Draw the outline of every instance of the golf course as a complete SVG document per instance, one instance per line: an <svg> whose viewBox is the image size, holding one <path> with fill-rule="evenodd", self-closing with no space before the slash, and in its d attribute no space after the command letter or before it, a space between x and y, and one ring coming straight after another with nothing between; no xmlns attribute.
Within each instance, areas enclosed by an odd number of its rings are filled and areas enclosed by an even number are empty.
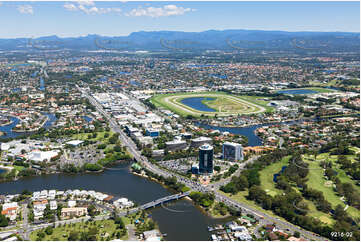
<svg viewBox="0 0 361 242"><path fill-rule="evenodd" d="M260 113L272 110L267 106L267 102L260 97L236 96L221 92L204 92L200 93L184 93L166 94L156 95L152 97L151 101L154 105L168 109L182 116L190 115L196 117L206 116L210 117L219 116L226 116L242 114L251 114Z"/></svg>

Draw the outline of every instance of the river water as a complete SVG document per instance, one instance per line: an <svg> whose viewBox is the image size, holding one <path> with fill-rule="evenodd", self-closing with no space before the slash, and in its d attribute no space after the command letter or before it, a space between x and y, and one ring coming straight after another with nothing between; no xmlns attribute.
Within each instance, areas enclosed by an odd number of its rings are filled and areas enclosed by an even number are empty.
<svg viewBox="0 0 361 242"><path fill-rule="evenodd" d="M195 122L195 125L202 128L210 130L218 130L222 132L228 132L234 134L242 135L247 137L248 139L248 146L259 146L263 145L262 139L255 134L255 130L261 127L269 126L274 125L278 125L282 124L283 125L287 124L289 125L301 122L304 120L296 120L294 121L289 121L272 123L268 123L243 127L227 127L213 126L208 124L197 122Z"/></svg>
<svg viewBox="0 0 361 242"><path fill-rule="evenodd" d="M140 205L171 194L171 192L159 184L144 178L134 175L129 172L129 164L121 164L113 168L100 173L90 173L70 175L64 174L56 174L25 178L16 181L0 183L0 194L12 194L19 193L25 189L32 191L37 191L45 189L56 189L60 190L77 189L94 190L115 196L126 197ZM221 223L225 223L229 219L214 219L208 216L186 199L182 199L168 204L163 207L160 206L149 210L154 220L158 223L160 231L167 234L166 240L183 240L185 241L210 240L210 234L206 227ZM217 129L223 132L226 131L247 136L250 146L262 145L261 139L254 134L255 129L265 125L257 125L241 128L235 128L217 127L205 124L197 123L198 126L208 129Z"/></svg>
<svg viewBox="0 0 361 242"><path fill-rule="evenodd" d="M129 164L121 164L109 170L107 170L102 173L91 173L71 175L61 174L56 174L25 178L11 182L0 183L0 194L12 194L19 193L25 189L32 191L38 191L44 189L56 189L60 190L73 189L77 189L94 190L115 196L126 197L138 204L143 204L151 201L171 194L171 192L157 183L141 177L134 175L129 172ZM205 214L186 199L183 199L178 201L167 204L164 208L160 206L149 210L153 219L158 223L161 232L167 234L166 240L210 240L210 234L206 227L228 221L224 219L215 219L211 218Z"/></svg>
<svg viewBox="0 0 361 242"><path fill-rule="evenodd" d="M2 136L0 136L0 138L12 138L28 133L14 132L12 131L12 127L13 129L20 121L18 118L14 117L10 117L10 118L12 122L11 124L3 126L0 126L0 131L5 132L6 134ZM45 123L43 127L46 129L50 128L54 121L56 121L56 118L54 114L50 113L42 113L47 116L48 116L48 120Z"/></svg>

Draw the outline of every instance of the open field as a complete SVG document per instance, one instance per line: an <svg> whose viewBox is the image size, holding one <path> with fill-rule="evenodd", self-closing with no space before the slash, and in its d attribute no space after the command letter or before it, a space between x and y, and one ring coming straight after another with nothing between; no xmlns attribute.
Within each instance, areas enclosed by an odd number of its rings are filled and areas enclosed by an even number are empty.
<svg viewBox="0 0 361 242"><path fill-rule="evenodd" d="M309 169L310 167L309 173L307 177L308 179L307 184L309 187L322 192L326 200L331 203L332 207L334 208L338 205L345 207L345 205L338 195L337 195L332 186L325 186L325 182L328 182L325 178L323 169L319 169L320 167L319 165L320 161L324 160L333 161L333 167L338 173L337 177L343 182L351 183L358 192L360 188L345 174L345 172L341 169L340 169L338 164L334 162L337 158L336 156L330 156L327 152L316 157L316 161L313 157L305 155L303 157L304 161L309 164ZM349 215L358 220L360 216L360 211L353 207L349 206L346 211Z"/></svg>
<svg viewBox="0 0 361 242"><path fill-rule="evenodd" d="M308 209L307 215L312 217L317 218L321 221L330 225L334 224L335 221L330 215L318 210L313 202L305 199L302 200L308 205Z"/></svg>
<svg viewBox="0 0 361 242"><path fill-rule="evenodd" d="M235 200L248 205L248 206L258 210L268 215L278 219L282 221L286 221L285 219L275 214L274 214L272 210L266 210L264 209L255 202L256 201L249 200L246 198L248 195L248 191L243 191L236 193L238 194L233 195L229 193L225 193L219 190L218 192L222 193L221 194L231 198Z"/></svg>
<svg viewBox="0 0 361 242"><path fill-rule="evenodd" d="M117 233L119 230L113 220L103 220L99 221L95 221L86 223L86 222L71 224L54 228L52 234L49 235L45 233L42 234L46 235L40 240L47 241L52 241L57 240L64 241L68 240L68 238L71 232L77 232L79 237L77 238L79 239L81 232L85 232L93 228L97 228L97 240L106 240L108 236L109 238L115 239L115 237L112 237L113 233ZM38 239L37 233L41 231L43 232L46 230L44 229L34 231L30 234L30 238L33 242ZM127 234L120 238L121 240L125 240L129 239ZM124 220L122 221L126 224Z"/></svg>
<svg viewBox="0 0 361 242"><path fill-rule="evenodd" d="M104 136L107 132L109 134L108 138L114 134L114 132L110 131L109 132L103 131L101 132L96 132L97 135L96 138L94 138L92 137L93 133L81 133L75 134L71 137L74 139L83 140L102 141L106 139ZM88 138L89 134L91 138L90 139Z"/></svg>
<svg viewBox="0 0 361 242"><path fill-rule="evenodd" d="M270 165L263 169L259 172L260 174L261 186L267 193L267 194L272 196L281 195L285 192L284 191L276 188L275 185L276 184L273 180L273 175L281 171L281 170L283 166L287 165L290 158L290 156L288 156ZM332 219L330 215L327 214L317 210L316 207L313 202L305 199L303 201L307 203L309 209L307 215L313 217L320 219L323 222L330 224L333 224L334 220Z"/></svg>
<svg viewBox="0 0 361 242"><path fill-rule="evenodd" d="M284 192L281 190L276 188L275 185L276 184L273 180L273 175L281 171L282 167L288 164L288 159L289 161L290 156L286 157L283 158L283 159L272 164L263 169L259 172L260 174L261 186L267 193L269 195L273 196L282 194Z"/></svg>
<svg viewBox="0 0 361 242"><path fill-rule="evenodd" d="M168 109L182 116L190 115L195 117L206 116L226 116L242 114L248 114L259 113L272 110L272 108L266 106L267 102L265 101L259 101L258 99L247 97L230 95L226 93L218 92L205 92L201 93L181 93L160 95L156 95L152 97L151 101L154 105L163 107ZM202 100L202 104L206 106L215 110L214 112L208 111L200 111L182 103L182 100L186 98L195 98L193 97L206 98L211 98L214 100Z"/></svg>

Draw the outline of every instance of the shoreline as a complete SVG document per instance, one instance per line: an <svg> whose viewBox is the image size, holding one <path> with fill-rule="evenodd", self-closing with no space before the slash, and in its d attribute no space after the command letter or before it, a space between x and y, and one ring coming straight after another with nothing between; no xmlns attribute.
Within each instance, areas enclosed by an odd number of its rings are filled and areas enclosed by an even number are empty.
<svg viewBox="0 0 361 242"><path fill-rule="evenodd" d="M50 118L46 115L43 115L46 117L42 124L41 123L40 127L28 130L14 130L14 128L11 129L12 132L19 133L24 133L35 132L39 130L45 126L45 124L49 119Z"/></svg>
<svg viewBox="0 0 361 242"><path fill-rule="evenodd" d="M233 125L229 124L223 125L207 123L201 120L198 120L193 123L196 123L212 126L219 128L246 128L254 126L263 125L272 125L279 124L287 122L300 121L313 121L313 119L318 119L317 118L317 117L301 117L303 118L288 119L280 121L261 122L257 122L253 124L237 125ZM319 117L318 118L319 119L328 118L348 117L351 116L359 115L361 113L357 112L359 113L343 114L332 115Z"/></svg>
<svg viewBox="0 0 361 242"><path fill-rule="evenodd" d="M197 208L199 210L204 214L209 217L213 219L226 219L233 216L230 215L222 216L215 216L213 215L208 211L204 208L199 205L195 204L193 200L188 196L185 196L185 197L181 199L185 199L191 202L192 202L193 206ZM165 185L158 180L152 177L150 177L144 174L144 175L131 171L130 171L132 174L138 176L155 182L159 184L163 187L167 189L168 190L174 191L173 189Z"/></svg>
<svg viewBox="0 0 361 242"><path fill-rule="evenodd" d="M74 175L78 174L97 173L102 173L109 168L111 169L113 167L104 167L100 170L96 171L91 171L87 170L80 172L73 173L69 173L62 171L57 170L55 171L51 171L46 173L42 173L42 171L40 171L40 174L38 174L31 176L26 176L29 177L38 177L43 175L62 174L67 174ZM3 174L5 174L14 169L16 168L12 167L8 167L0 165L0 169L8 170ZM22 175L21 177L17 177L10 180L1 180L0 178L0 183L7 182L15 181L23 178ZM116 163L119 164L120 164L124 161L120 161Z"/></svg>
<svg viewBox="0 0 361 242"><path fill-rule="evenodd" d="M9 122L2 124L0 124L0 127L11 125L14 121L10 120Z"/></svg>
<svg viewBox="0 0 361 242"><path fill-rule="evenodd" d="M4 166L5 165L0 165L0 169L11 171L11 170L16 169L14 167Z"/></svg>

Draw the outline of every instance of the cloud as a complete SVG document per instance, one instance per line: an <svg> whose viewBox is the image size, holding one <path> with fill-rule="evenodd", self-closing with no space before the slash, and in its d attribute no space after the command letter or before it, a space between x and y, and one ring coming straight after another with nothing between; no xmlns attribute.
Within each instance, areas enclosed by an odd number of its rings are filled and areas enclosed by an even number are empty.
<svg viewBox="0 0 361 242"><path fill-rule="evenodd" d="M88 6L94 6L95 5L94 1L88 0L80 0L76 1L79 5Z"/></svg>
<svg viewBox="0 0 361 242"><path fill-rule="evenodd" d="M192 11L196 11L195 9L179 7L175 5L166 5L164 6L159 8L153 7L141 8L133 9L125 15L128 16L138 17L140 16L159 17L167 16L182 15L188 12Z"/></svg>
<svg viewBox="0 0 361 242"><path fill-rule="evenodd" d="M18 11L23 14L32 14L34 13L33 8L31 5L19 5L17 8Z"/></svg>
<svg viewBox="0 0 361 242"><path fill-rule="evenodd" d="M82 0L81 1L77 1L78 4L77 5L72 3L65 3L63 7L67 10L70 11L80 11L87 14L104 14L112 12L119 13L122 11L120 8L114 8L116 7L108 8L99 8L95 6L94 2L90 1Z"/></svg>
<svg viewBox="0 0 361 242"><path fill-rule="evenodd" d="M69 3L65 3L64 6L65 9L71 11L77 11L78 9L76 5Z"/></svg>

